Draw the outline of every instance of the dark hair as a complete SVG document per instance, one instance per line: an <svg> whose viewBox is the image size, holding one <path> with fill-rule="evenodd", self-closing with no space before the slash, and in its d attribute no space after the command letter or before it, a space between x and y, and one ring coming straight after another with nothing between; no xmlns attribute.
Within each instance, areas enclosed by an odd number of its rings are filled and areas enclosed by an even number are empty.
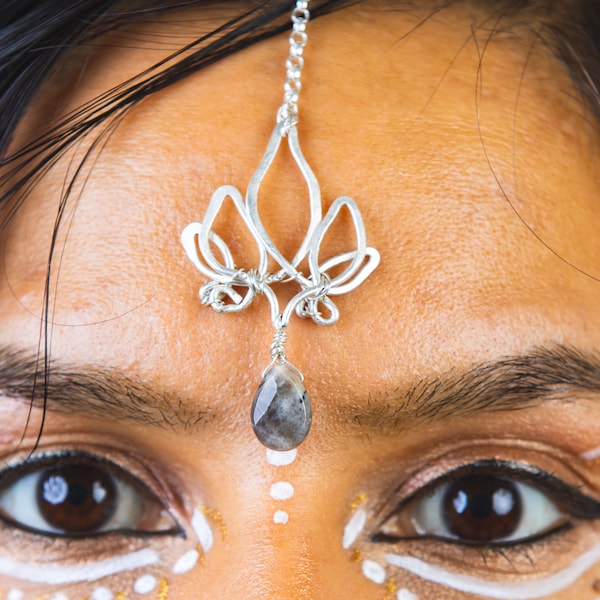
<svg viewBox="0 0 600 600"><path fill-rule="evenodd" d="M0 194L0 202L7 200L32 183L36 176L50 165L72 144L97 126L117 121L124 113L146 97L238 51L288 29L289 0L261 0L249 8L243 4L239 14L223 25L177 51L160 63L83 106L24 147L6 154L16 127L42 83L53 79L53 69L61 59L105 34L124 26L147 21L159 15L193 6L213 6L205 0L146 0L142 2L124 2L120 0L75 0L66 4L63 0L7 0L0 10L0 154L3 158L0 165L5 168L0 181L6 187ZM339 5L341 0L326 0L312 10L313 18Z"/></svg>
<svg viewBox="0 0 600 600"><path fill-rule="evenodd" d="M61 59L104 34L129 24L145 21L164 13L193 6L215 6L206 0L87 0L4 0L0 13L0 155L2 168L0 202L13 197L75 141L100 124L116 119L142 99L225 57L289 28L288 19L292 0L260 0L253 5L241 4L240 14L222 26L176 52L168 59L96 99L22 148L6 154L15 129L43 82L52 77L53 69ZM600 0L559 1L551 0L447 0L440 2L409 2L397 0L398 9L415 9L416 5L434 12L453 4L467 3L476 5L497 19L496 27L500 28L500 20L507 18L529 27L566 67L585 105L590 108L595 118L600 119ZM311 8L312 19L336 9L352 0L317 0Z"/></svg>
<svg viewBox="0 0 600 600"><path fill-rule="evenodd" d="M91 132L109 131L125 113L146 97L248 46L289 29L289 16L294 0L256 0L239 4L239 14L218 28L179 50L167 59L87 103L20 148L10 148L16 128L44 83L60 76L57 67L63 59L107 33L134 23L140 23L169 12L194 6L217 6L206 0L34 0L3 0L0 10L0 187L0 203L6 203L6 211L0 225L0 235L38 178L74 143ZM450 5L468 4L489 17L485 23L490 37L504 28L520 26L545 45L570 74L575 92L595 123L600 123L600 0L430 0L426 1L388 0L400 10L426 11L424 18ZM313 0L310 14L314 18L358 0ZM47 328L40 339L45 390L49 371L49 338ZM57 232L69 192L68 185L60 204L56 224ZM54 247L50 247L45 287L48 292ZM237 0L221 0L218 6L229 8L238 4ZM44 315L48 316L48 293ZM102 132L96 141L101 144Z"/></svg>

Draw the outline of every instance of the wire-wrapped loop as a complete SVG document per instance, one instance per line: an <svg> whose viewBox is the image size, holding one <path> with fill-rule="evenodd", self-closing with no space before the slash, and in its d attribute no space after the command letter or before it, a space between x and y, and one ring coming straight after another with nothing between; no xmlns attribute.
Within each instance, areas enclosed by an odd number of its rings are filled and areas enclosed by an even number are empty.
<svg viewBox="0 0 600 600"><path fill-rule="evenodd" d="M287 358L285 350L285 344L287 340L288 336L287 332L283 329L277 329L274 336L270 349L270 351L273 362L282 363L287 362Z"/></svg>

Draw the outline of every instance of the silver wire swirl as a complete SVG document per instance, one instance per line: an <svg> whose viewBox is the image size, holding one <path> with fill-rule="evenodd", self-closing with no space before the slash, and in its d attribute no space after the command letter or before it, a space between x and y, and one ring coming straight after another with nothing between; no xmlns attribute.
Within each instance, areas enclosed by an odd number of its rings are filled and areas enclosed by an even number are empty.
<svg viewBox="0 0 600 600"><path fill-rule="evenodd" d="M287 326L294 311L301 317L310 318L319 325L332 325L339 319L339 311L330 297L350 292L363 282L379 264L380 258L378 250L367 246L365 229L360 211L354 200L346 196L337 197L323 218L319 184L299 148L296 126L291 126L285 134L281 124L277 124L260 165L251 179L244 202L238 189L230 185L221 186L214 192L202 222L189 224L182 233L182 243L189 258L198 269L212 281L200 288L200 300L219 312L238 312L246 308L258 294L265 295L270 303L272 324L277 332ZM281 141L285 136L288 140L289 148L308 186L310 216L308 230L296 254L290 259L286 258L271 239L262 222L258 210L258 194L261 183L279 149ZM237 266L226 242L211 229L226 199L231 200L255 240L259 253L258 265L241 268ZM356 236L355 248L320 263L319 254L328 230L343 209L347 210L352 218ZM271 286L276 283L298 285L299 289L281 312L278 298ZM280 271L268 272L269 256L279 265ZM305 274L297 268L307 259L309 274ZM336 276L329 273L333 270L345 266ZM211 244L221 256L215 256Z"/></svg>
<svg viewBox="0 0 600 600"><path fill-rule="evenodd" d="M308 0L297 0L291 16L292 31L289 37L290 50L286 63L286 77L283 103L278 110L276 124L261 162L250 180L244 202L241 192L232 185L221 186L213 194L202 222L191 223L183 230L181 238L185 251L192 262L210 281L201 287L199 293L202 303L219 312L239 312L247 308L256 296L265 295L270 303L271 319L275 332L270 354L274 362L287 362L284 346L287 336L285 330L294 312L301 318L310 318L319 325L332 325L339 319L339 310L330 297L350 292L363 282L379 264L380 256L377 250L366 245L365 229L360 211L354 200L346 196L337 197L323 218L319 183L300 149L296 125L298 120L298 99L301 88L301 74L304 63L303 53L307 41L306 26L309 19ZM258 198L260 186L276 155L284 138L287 138L289 149L308 187L310 216L307 232L295 255L290 259L286 258L272 240L262 222L258 209ZM259 253L258 265L238 267L227 244L212 228L226 199L230 199L256 242ZM355 248L320 262L319 256L323 242L330 227L344 208L351 215L356 235ZM272 284L297 285L298 290L282 311ZM269 259L279 265L279 270L268 272ZM309 273L300 272L299 267L306 260Z"/></svg>

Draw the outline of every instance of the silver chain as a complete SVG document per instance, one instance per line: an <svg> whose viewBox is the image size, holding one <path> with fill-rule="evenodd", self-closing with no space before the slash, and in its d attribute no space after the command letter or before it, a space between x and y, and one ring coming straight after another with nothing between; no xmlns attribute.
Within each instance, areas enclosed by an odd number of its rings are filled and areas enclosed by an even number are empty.
<svg viewBox="0 0 600 600"><path fill-rule="evenodd" d="M303 53L308 39L306 31L307 24L310 18L310 13L308 9L309 0L297 0L291 16L292 24L292 32L289 37L290 51L286 63L286 80L284 86L284 101L277 114L277 121L280 125L280 131L282 135L286 135L290 128L298 122L298 100L301 89L301 72L304 65Z"/></svg>

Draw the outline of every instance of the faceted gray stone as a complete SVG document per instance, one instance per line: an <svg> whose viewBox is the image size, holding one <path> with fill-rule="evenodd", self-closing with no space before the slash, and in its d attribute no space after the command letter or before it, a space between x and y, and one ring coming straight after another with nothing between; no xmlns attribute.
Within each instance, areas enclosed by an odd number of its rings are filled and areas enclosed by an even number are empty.
<svg viewBox="0 0 600 600"><path fill-rule="evenodd" d="M261 443L272 450L285 451L295 448L304 440L310 429L312 418L312 409L309 396L296 371L285 364L275 364L265 375L254 397L251 413L252 424L256 435Z"/></svg>

